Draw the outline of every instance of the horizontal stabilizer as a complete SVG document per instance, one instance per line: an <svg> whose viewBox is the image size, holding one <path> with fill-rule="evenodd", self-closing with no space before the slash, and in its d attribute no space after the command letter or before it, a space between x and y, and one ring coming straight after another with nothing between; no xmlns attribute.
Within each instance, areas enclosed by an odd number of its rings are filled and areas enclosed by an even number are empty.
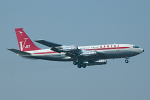
<svg viewBox="0 0 150 100"><path fill-rule="evenodd" d="M54 47L61 46L63 45L51 42L44 40L35 40L35 42L37 42L41 44L45 45L49 47Z"/></svg>
<svg viewBox="0 0 150 100"><path fill-rule="evenodd" d="M16 49L10 48L12 49L7 49L19 55L24 56L29 56L31 54L26 52L24 52Z"/></svg>

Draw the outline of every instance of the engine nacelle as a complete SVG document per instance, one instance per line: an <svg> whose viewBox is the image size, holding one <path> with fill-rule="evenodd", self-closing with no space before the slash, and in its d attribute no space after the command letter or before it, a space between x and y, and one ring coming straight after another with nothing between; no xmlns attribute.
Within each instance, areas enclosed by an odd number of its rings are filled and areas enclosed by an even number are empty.
<svg viewBox="0 0 150 100"><path fill-rule="evenodd" d="M62 52L69 52L70 51L71 52L79 50L78 49L78 47L73 45L71 46L62 46L56 47Z"/></svg>
<svg viewBox="0 0 150 100"><path fill-rule="evenodd" d="M97 55L97 52L96 51L92 51L82 50L80 54L80 56L92 56Z"/></svg>
<svg viewBox="0 0 150 100"><path fill-rule="evenodd" d="M98 65L100 65L107 64L107 60L96 60L98 61L90 62L85 62L83 63L87 66Z"/></svg>

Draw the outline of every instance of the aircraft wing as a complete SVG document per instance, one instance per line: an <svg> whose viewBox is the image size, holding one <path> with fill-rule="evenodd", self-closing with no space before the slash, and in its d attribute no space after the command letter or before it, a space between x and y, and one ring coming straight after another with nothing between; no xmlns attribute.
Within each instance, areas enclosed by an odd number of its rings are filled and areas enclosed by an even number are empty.
<svg viewBox="0 0 150 100"><path fill-rule="evenodd" d="M67 54L64 54L72 58L75 58L85 56L83 57L94 56L99 55L103 57L105 56L104 53L99 53L95 51L92 51L80 49L76 46L72 45L71 46L67 46L55 43L46 41L47 40L37 40L35 41L41 44L45 45L52 48L50 49L52 50L59 53L64 52Z"/></svg>
<svg viewBox="0 0 150 100"><path fill-rule="evenodd" d="M41 44L45 45L52 48L50 49L52 50L59 53L64 52L65 52L71 56L72 55L68 52L72 52L70 50L70 48L73 48L69 46L66 46L59 44L51 42L44 40L38 40L34 41L37 42ZM64 51L64 49L65 49L65 50Z"/></svg>
<svg viewBox="0 0 150 100"><path fill-rule="evenodd" d="M37 42L41 44L45 45L49 47L54 47L61 46L63 45L51 42L44 40L35 40L35 42Z"/></svg>

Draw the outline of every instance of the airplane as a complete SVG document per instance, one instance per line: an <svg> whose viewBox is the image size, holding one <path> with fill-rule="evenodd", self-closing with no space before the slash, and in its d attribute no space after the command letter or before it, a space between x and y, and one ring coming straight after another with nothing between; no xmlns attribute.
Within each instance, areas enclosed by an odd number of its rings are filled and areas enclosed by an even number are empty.
<svg viewBox="0 0 150 100"><path fill-rule="evenodd" d="M100 45L84 46L66 45L59 44L51 42L44 40L36 40L35 42L39 43L46 46L51 47L48 49L41 49L35 45L32 41L27 35L24 31L23 28L15 28L15 30L18 42L19 48L21 50L13 49L14 48L7 49L15 53L19 56L26 58L35 59L49 60L54 61L72 61L75 66L76 64L78 68L82 68L80 67L86 68L86 66L101 65L107 64L107 59L124 58L125 58L125 63L129 63L128 59L141 53L144 52L144 49L138 47L138 46L130 44L114 44Z"/></svg>

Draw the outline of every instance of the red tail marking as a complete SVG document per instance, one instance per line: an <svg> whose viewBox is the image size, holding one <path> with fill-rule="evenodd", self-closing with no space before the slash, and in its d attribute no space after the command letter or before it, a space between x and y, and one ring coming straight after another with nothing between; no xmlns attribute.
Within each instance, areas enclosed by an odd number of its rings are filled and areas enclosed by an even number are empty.
<svg viewBox="0 0 150 100"><path fill-rule="evenodd" d="M23 28L17 28L15 29L18 42L19 48L21 51L27 51L38 50L42 50L36 46L27 35L23 30Z"/></svg>

